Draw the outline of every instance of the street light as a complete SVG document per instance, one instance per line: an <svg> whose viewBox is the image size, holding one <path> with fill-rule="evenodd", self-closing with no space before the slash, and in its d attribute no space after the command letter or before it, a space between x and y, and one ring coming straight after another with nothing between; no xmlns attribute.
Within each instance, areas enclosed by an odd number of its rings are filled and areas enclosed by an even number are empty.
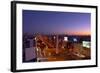
<svg viewBox="0 0 100 73"><path fill-rule="evenodd" d="M74 40L72 41L77 42L77 39L75 38L72 39Z"/></svg>

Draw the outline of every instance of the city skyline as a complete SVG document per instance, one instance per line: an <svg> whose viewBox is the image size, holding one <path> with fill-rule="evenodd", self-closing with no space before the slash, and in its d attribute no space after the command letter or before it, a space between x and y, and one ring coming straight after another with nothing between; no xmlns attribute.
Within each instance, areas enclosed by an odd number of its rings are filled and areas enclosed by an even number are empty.
<svg viewBox="0 0 100 73"><path fill-rule="evenodd" d="M41 11L27 10L23 10L23 33L32 33L30 34L35 33L42 33L46 34L51 33L49 34L54 33L62 34L77 35L90 35L91 33L91 14L89 13L84 13L68 12L62 12L46 11Z"/></svg>

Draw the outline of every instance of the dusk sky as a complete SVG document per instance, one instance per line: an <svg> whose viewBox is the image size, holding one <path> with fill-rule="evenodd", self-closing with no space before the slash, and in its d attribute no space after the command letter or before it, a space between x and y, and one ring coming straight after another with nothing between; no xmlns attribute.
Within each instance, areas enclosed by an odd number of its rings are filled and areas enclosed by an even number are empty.
<svg viewBox="0 0 100 73"><path fill-rule="evenodd" d="M91 33L91 14L89 13L84 13L68 12L61 12L45 11L39 11L27 10L23 10L23 33L38 33L36 32L41 33L47 34L52 33L64 34L77 35L90 35Z"/></svg>

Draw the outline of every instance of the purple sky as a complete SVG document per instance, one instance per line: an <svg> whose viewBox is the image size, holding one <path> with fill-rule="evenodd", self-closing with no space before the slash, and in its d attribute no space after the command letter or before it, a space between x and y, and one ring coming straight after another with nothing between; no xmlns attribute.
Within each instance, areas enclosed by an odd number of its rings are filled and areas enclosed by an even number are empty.
<svg viewBox="0 0 100 73"><path fill-rule="evenodd" d="M36 32L41 33L53 33L64 34L64 33L71 34L88 34L92 33L90 32L91 28L90 29L91 25L91 14L89 13L84 13L68 12L61 12L45 11L39 11L27 10L23 10L23 33L38 33Z"/></svg>

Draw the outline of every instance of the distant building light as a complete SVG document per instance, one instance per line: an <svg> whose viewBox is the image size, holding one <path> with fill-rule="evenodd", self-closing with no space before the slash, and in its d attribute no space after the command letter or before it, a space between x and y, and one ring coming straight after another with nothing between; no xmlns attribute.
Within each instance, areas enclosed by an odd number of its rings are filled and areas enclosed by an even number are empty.
<svg viewBox="0 0 100 73"><path fill-rule="evenodd" d="M90 48L90 42L88 41L82 41L82 46L88 48Z"/></svg>
<svg viewBox="0 0 100 73"><path fill-rule="evenodd" d="M40 49L36 48L37 51L40 51L38 50Z"/></svg>
<svg viewBox="0 0 100 73"><path fill-rule="evenodd" d="M68 41L68 37L64 37L64 41Z"/></svg>
<svg viewBox="0 0 100 73"><path fill-rule="evenodd" d="M77 42L77 39L75 38L72 40L75 42Z"/></svg>
<svg viewBox="0 0 100 73"><path fill-rule="evenodd" d="M37 40L36 36L34 39Z"/></svg>
<svg viewBox="0 0 100 73"><path fill-rule="evenodd" d="M54 40L56 38L54 35Z"/></svg>

